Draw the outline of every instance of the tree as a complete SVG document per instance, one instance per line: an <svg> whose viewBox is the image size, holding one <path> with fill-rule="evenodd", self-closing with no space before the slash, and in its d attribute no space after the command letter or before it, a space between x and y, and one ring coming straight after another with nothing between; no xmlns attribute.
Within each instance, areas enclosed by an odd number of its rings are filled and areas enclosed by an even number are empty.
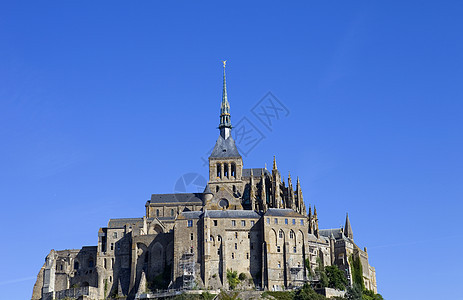
<svg viewBox="0 0 463 300"><path fill-rule="evenodd" d="M237 271L227 270L227 278L229 285L230 289L235 289L236 287L240 282L239 278L238 277Z"/></svg>
<svg viewBox="0 0 463 300"><path fill-rule="evenodd" d="M325 268L325 272L328 279L328 287L333 288L340 290L345 290L348 283L347 279L343 271L342 271L336 266L328 266Z"/></svg>
<svg viewBox="0 0 463 300"><path fill-rule="evenodd" d="M304 284L304 285L301 289L297 291L295 296L294 299L297 300L326 300L327 298L322 295L318 294L314 291L310 285L306 284Z"/></svg>

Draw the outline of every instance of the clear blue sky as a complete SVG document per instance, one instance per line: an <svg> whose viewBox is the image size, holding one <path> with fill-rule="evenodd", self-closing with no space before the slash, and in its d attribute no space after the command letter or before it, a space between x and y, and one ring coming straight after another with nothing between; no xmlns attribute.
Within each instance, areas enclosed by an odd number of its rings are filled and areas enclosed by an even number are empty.
<svg viewBox="0 0 463 300"><path fill-rule="evenodd" d="M0 298L9 300L30 298L36 275L50 249L78 248L84 245L96 245L98 228L106 226L110 217L143 217L145 203L151 193L175 192L175 182L184 174L195 171L205 177L208 173L201 160L215 143L221 94L221 59L227 59L228 89L233 124L245 118L257 127L265 137L244 159L245 167L260 167L271 164L274 154L283 175L300 176L306 204L316 205L322 228L339 227L349 211L355 239L360 247L367 246L372 266L376 266L379 291L387 299L457 299L460 295L462 260L459 255L462 244L461 216L463 192L463 102L463 4L459 1L305 1L293 2L183 1L1 1L0 10L0 188L2 239L0 250ZM270 90L290 112L266 129L252 113L252 108Z"/></svg>

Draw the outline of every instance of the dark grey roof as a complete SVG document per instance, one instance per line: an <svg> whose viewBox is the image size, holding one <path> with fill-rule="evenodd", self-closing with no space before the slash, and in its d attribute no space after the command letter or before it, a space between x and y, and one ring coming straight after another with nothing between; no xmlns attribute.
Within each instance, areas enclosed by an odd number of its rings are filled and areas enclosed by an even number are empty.
<svg viewBox="0 0 463 300"><path fill-rule="evenodd" d="M330 238L331 235L334 235L333 236L336 240L346 238L344 234L343 233L343 229L341 228L335 228L333 229L320 229L319 231L320 235L325 237Z"/></svg>
<svg viewBox="0 0 463 300"><path fill-rule="evenodd" d="M127 224L135 224L138 222L143 222L143 218L120 218L118 219L110 219L108 223L108 228L121 228L125 226Z"/></svg>
<svg viewBox="0 0 463 300"><path fill-rule="evenodd" d="M237 157L241 157L241 156L238 151L234 141L231 135L225 140L221 135L218 139L215 146L210 156L210 158L226 158Z"/></svg>
<svg viewBox="0 0 463 300"><path fill-rule="evenodd" d="M202 204L202 198L201 200L202 193L178 193L174 194L152 194L149 202L152 203L173 203L171 204L180 203Z"/></svg>
<svg viewBox="0 0 463 300"><path fill-rule="evenodd" d="M209 184L207 184L203 192L203 194L212 194L212 192L211 192Z"/></svg>
<svg viewBox="0 0 463 300"><path fill-rule="evenodd" d="M189 219L199 219L200 217L203 213L202 211L184 211L180 213L184 218Z"/></svg>
<svg viewBox="0 0 463 300"><path fill-rule="evenodd" d="M270 171L264 168L252 168L253 174L254 177L258 177L261 176L262 172L262 171L267 175L271 175ZM251 169L243 169L242 174L243 177L250 177L250 175Z"/></svg>
<svg viewBox="0 0 463 300"><path fill-rule="evenodd" d="M207 210L204 217L217 218L260 218L261 216L260 214L252 210Z"/></svg>
<svg viewBox="0 0 463 300"><path fill-rule="evenodd" d="M305 217L304 215L300 214L295 211L291 209L283 209L271 208L266 211L265 216L272 216L291 217Z"/></svg>

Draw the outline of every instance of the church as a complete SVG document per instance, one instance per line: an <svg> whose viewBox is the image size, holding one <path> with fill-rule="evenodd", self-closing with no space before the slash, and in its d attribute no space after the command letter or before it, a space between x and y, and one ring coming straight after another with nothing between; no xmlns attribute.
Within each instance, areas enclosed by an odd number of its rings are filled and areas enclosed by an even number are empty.
<svg viewBox="0 0 463 300"><path fill-rule="evenodd" d="M344 228L319 229L316 208L306 207L299 178L294 185L290 173L285 183L274 156L272 168L246 168L231 133L232 127L227 90L224 62L222 99L220 109L219 135L209 158L209 177L203 193L153 194L145 205L146 211L145 216L134 218L110 219L107 227L98 229L98 242L96 246L89 246L79 249L51 250L38 274L33 290L32 300L73 299L138 299L149 290L166 289L231 289L227 273L240 274L241 288L269 290L275 291L292 289L302 286L305 282L317 280L314 270L320 266L336 265L345 273L348 280L352 285L353 259L360 262L365 288L377 291L375 269L369 264L367 250L359 248L354 242L353 231L347 214Z"/></svg>

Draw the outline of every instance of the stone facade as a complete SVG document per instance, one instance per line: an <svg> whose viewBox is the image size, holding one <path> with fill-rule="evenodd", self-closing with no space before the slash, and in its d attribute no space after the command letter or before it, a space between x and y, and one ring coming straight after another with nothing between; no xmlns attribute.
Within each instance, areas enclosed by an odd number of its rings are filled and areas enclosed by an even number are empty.
<svg viewBox="0 0 463 300"><path fill-rule="evenodd" d="M362 250L354 243L352 229L347 216L345 228L319 230L317 212L315 208L307 213L299 178L294 188L290 174L285 185L274 158L272 170L265 168L246 169L230 133L231 125L224 73L224 86L219 128L220 134L209 159L209 180L203 193L167 194L155 194L145 203L146 213L142 218L110 219L107 227L99 229L97 246L73 250L51 251L47 256L34 285L32 299L63 299L67 297L83 297L87 299L107 299L113 297L135 299L137 294L145 292L147 288L229 288L226 271L235 271L246 276L245 286L273 290L282 290L295 288L310 280L317 280L311 275L319 264L340 266L350 281L351 275L350 256L360 260L366 287L376 292L376 278L375 269L369 265L367 250Z"/></svg>

